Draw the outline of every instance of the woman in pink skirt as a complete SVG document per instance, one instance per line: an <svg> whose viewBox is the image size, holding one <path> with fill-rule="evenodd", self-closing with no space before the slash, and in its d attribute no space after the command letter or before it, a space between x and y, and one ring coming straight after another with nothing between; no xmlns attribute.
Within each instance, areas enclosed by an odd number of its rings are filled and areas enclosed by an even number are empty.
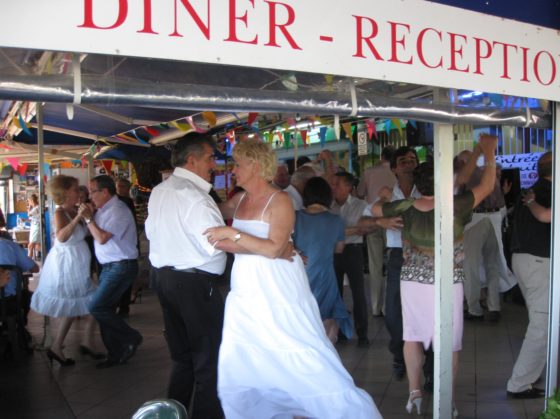
<svg viewBox="0 0 560 419"><path fill-rule="evenodd" d="M409 398L405 409L411 414L414 407L420 415L422 400L421 381L423 358L423 346L426 350L433 341L434 331L434 217L434 208L433 165L425 162L416 168L414 174L415 186L422 195L419 199L408 199L390 202L378 201L373 207L372 212L375 217L402 217L404 226L402 231L404 260L401 273L401 292L403 319L404 356L409 384ZM462 265L464 256L462 243L464 227L471 219L473 209L494 189L496 167L494 154L498 138L488 135L482 135L479 142L485 158L485 167L481 183L470 191L454 197L454 270L453 281L454 285L453 342L453 377L457 374L458 352L461 348L463 329L463 315L462 311L464 274ZM455 408L454 416L458 414Z"/></svg>

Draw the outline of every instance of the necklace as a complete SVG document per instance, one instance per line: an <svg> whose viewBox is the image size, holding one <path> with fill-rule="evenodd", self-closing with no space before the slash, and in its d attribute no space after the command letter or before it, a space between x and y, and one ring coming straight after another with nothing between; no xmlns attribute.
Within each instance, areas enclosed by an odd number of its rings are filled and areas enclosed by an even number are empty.
<svg viewBox="0 0 560 419"><path fill-rule="evenodd" d="M309 205L304 209L309 213L318 213L326 211L328 211L328 208L321 204L315 203L310 205Z"/></svg>

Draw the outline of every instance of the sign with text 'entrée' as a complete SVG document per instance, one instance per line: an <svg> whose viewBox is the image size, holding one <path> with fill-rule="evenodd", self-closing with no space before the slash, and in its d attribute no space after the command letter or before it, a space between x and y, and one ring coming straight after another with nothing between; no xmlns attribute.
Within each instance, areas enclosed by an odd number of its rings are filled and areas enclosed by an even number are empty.
<svg viewBox="0 0 560 419"><path fill-rule="evenodd" d="M420 0L383 1L379 0L58 0L0 0L2 15L1 46L159 58L311 72L477 90L511 95L560 100L560 33L553 30Z"/></svg>

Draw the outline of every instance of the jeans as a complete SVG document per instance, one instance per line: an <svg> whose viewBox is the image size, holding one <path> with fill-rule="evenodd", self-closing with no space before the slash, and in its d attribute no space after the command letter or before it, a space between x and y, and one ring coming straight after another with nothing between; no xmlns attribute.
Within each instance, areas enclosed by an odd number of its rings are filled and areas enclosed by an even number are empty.
<svg viewBox="0 0 560 419"><path fill-rule="evenodd" d="M90 312L100 325L101 336L104 344L108 352L107 359L118 362L121 358L126 347L131 344L138 344L142 337L138 331L130 327L121 317L116 314L116 308L123 292L130 287L137 275L138 269L138 264L136 260L126 260L102 265L102 269L99 278L99 285L93 297L88 306Z"/></svg>

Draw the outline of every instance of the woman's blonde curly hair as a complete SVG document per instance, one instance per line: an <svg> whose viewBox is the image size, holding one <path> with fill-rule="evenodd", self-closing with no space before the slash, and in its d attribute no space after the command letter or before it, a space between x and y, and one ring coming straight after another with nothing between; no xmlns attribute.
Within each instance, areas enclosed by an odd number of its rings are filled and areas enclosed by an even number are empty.
<svg viewBox="0 0 560 419"><path fill-rule="evenodd" d="M233 157L235 160L242 159L246 159L252 162L258 162L260 167L260 175L268 182L272 181L275 175L277 168L277 159L276 155L272 150L269 144L267 144L255 139L250 139L248 140L237 143L233 151Z"/></svg>
<svg viewBox="0 0 560 419"><path fill-rule="evenodd" d="M53 201L58 205L64 204L66 197L66 192L73 186L79 183L78 179L70 176L62 175L57 175L48 182L47 189Z"/></svg>

